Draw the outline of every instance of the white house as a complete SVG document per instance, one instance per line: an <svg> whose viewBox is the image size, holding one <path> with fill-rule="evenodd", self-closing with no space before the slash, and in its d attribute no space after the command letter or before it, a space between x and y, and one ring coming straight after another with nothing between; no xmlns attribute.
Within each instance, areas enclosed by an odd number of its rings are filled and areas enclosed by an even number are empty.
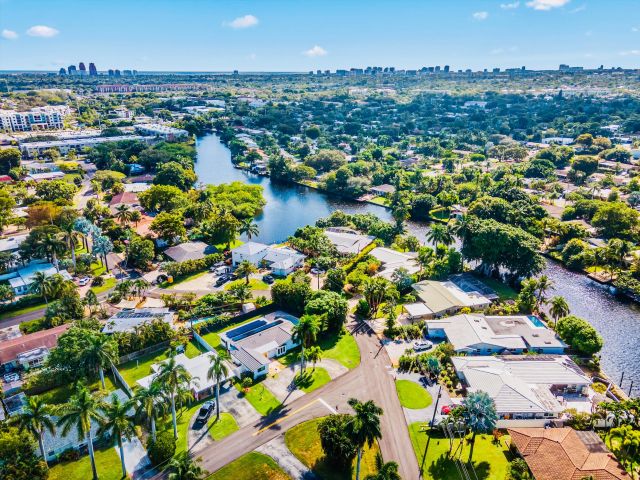
<svg viewBox="0 0 640 480"><path fill-rule="evenodd" d="M70 274L65 270L57 271L54 265L50 263L32 263L12 273L12 277L8 279L9 284L16 295L22 295L28 293L33 283L36 273L43 272L48 277L58 273L66 280L71 280L72 278Z"/></svg>
<svg viewBox="0 0 640 480"><path fill-rule="evenodd" d="M381 267L376 275L389 279L393 278L393 275L398 269L403 268L410 274L416 273L421 269L417 261L417 252L401 252L384 247L375 247L369 254L381 262Z"/></svg>
<svg viewBox="0 0 640 480"><path fill-rule="evenodd" d="M102 331L103 333L108 334L119 332L134 332L139 327L145 324L150 323L156 320L160 320L168 324L172 324L174 315L167 307L148 307L139 309L123 310L108 319Z"/></svg>
<svg viewBox="0 0 640 480"><path fill-rule="evenodd" d="M290 248L273 246L255 242L248 242L231 250L232 256L232 264L234 267L244 261L248 261L256 266L264 266L271 269L273 273L278 276L286 276L304 264L304 260L306 256Z"/></svg>
<svg viewBox="0 0 640 480"><path fill-rule="evenodd" d="M461 308L467 307L473 310L487 307L491 304L491 300L481 293L476 291L465 291L452 281L438 281L426 280L414 284L413 287L419 300L424 303L431 313L423 318L436 318L457 313Z"/></svg>

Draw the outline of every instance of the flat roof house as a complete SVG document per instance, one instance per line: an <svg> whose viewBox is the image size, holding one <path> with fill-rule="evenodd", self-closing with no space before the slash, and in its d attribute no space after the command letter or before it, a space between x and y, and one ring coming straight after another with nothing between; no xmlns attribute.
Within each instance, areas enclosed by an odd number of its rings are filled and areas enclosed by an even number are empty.
<svg viewBox="0 0 640 480"><path fill-rule="evenodd" d="M8 279L9 284L16 295L21 295L29 292L35 276L39 272L43 272L48 277L58 273L66 280L71 280L71 275L65 270L57 271L54 265L50 263L31 263L25 267L17 270L12 277Z"/></svg>
<svg viewBox="0 0 640 480"><path fill-rule="evenodd" d="M344 255L354 255L359 253L374 241L375 237L361 234L349 228L337 227L332 227L325 229L324 233L336 248L339 254Z"/></svg>
<svg viewBox="0 0 640 480"><path fill-rule="evenodd" d="M381 184L383 185L373 186L370 188L370 192L374 194L379 196L386 197L393 195L395 193L396 189L393 185L387 184Z"/></svg>
<svg viewBox="0 0 640 480"><path fill-rule="evenodd" d="M399 252L395 250L383 247L376 247L368 253L382 263L377 275L389 279L391 279L396 271L401 268L405 268L410 275L416 273L421 269L417 262L417 252Z"/></svg>
<svg viewBox="0 0 640 480"><path fill-rule="evenodd" d="M461 308L467 307L473 310L487 307L491 304L491 300L485 296L478 292L462 290L458 285L451 281L441 281L426 280L416 283L412 286L421 302L424 303L431 313L423 318L436 318L457 313Z"/></svg>
<svg viewBox="0 0 640 480"><path fill-rule="evenodd" d="M433 339L445 339L452 344L457 353L465 353L473 355L491 355L497 353L518 353L531 352L549 354L563 354L567 345L559 339L553 331L545 327L537 317L521 315L517 316L485 316L481 314L460 314L454 316L436 320L430 320L426 322L429 337Z"/></svg>
<svg viewBox="0 0 640 480"><path fill-rule="evenodd" d="M20 368L28 369L42 365L50 350L56 346L58 339L71 325L65 324L53 328L14 338L0 342L0 366L7 370L12 370Z"/></svg>
<svg viewBox="0 0 640 480"><path fill-rule="evenodd" d="M578 431L566 427L564 428L509 428L508 432L511 439L511 445L515 447L526 462L536 480L572 480L588 478L603 480L630 479L629 475L608 449L597 433L590 431Z"/></svg>
<svg viewBox="0 0 640 480"><path fill-rule="evenodd" d="M176 262L182 262L188 260L197 260L205 258L206 256L216 252L216 248L200 241L196 241L192 242L185 242L169 248L164 251L165 256Z"/></svg>
<svg viewBox="0 0 640 480"><path fill-rule="evenodd" d="M164 321L165 323L172 324L174 315L167 307L148 307L139 309L123 310L109 318L103 328L102 332L108 334L119 332L135 332L136 328L148 323L158 320Z"/></svg>
<svg viewBox="0 0 640 480"><path fill-rule="evenodd" d="M232 264L234 267L243 261L248 261L256 266L264 266L271 269L274 274L278 276L286 276L291 273L297 268L303 266L306 256L288 247L281 247L271 246L256 242L248 242L231 250L232 258Z"/></svg>
<svg viewBox="0 0 640 480"><path fill-rule="evenodd" d="M470 392L484 391L494 400L499 419L498 428L505 428L511 426L545 426L548 421L559 418L567 407L564 403L563 395L572 394L584 395L592 382L568 356L560 355L516 356L507 355L482 357L474 356L452 357L452 362L460 379Z"/></svg>
<svg viewBox="0 0 640 480"><path fill-rule="evenodd" d="M283 312L278 311L230 330L221 335L221 342L229 351L234 363L240 367L240 373L251 372L255 379L268 373L268 367L272 359L283 355L300 344L293 339L293 328L298 322L297 318Z"/></svg>

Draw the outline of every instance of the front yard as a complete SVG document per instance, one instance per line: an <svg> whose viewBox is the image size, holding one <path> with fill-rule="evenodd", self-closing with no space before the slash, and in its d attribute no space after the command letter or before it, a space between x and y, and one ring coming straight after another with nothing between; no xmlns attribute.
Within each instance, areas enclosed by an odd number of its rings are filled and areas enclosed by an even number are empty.
<svg viewBox="0 0 640 480"><path fill-rule="evenodd" d="M319 337L316 345L322 350L322 358L335 360L347 368L352 369L358 366L360 362L360 353L356 342L352 335L347 332L339 334L333 333L322 335ZM279 358L280 362L288 366L298 361L300 348L296 348L283 357Z"/></svg>
<svg viewBox="0 0 640 480"><path fill-rule="evenodd" d="M76 461L58 463L49 469L49 480L86 480L92 478L92 472L90 458L86 455ZM122 476L121 464L119 456L114 447L110 447L95 450L96 467L100 480L120 480Z"/></svg>
<svg viewBox="0 0 640 480"><path fill-rule="evenodd" d="M414 423L409 426L410 436L419 465L422 465L423 478L427 480L459 480L460 476L455 463L448 455L450 444L448 439L438 430L434 430L426 432L421 431L423 423ZM507 478L508 465L511 458L508 448L509 437L505 435L500 439L499 444L495 443L493 435L477 435L473 455L472 464L477 476L478 480L503 480ZM469 456L469 434L465 441L460 458L466 464ZM427 442L430 436L428 452L423 465L423 458ZM455 441L453 447L454 452L460 443ZM467 463L467 468L472 478L475 478L470 471L470 467Z"/></svg>
<svg viewBox="0 0 640 480"><path fill-rule="evenodd" d="M410 380L396 380L396 388L401 405L406 408L411 409L422 409L428 407L432 402L432 398L428 391L418 384Z"/></svg>
<svg viewBox="0 0 640 480"><path fill-rule="evenodd" d="M239 429L237 422L231 414L226 412L221 412L220 419L216 422L216 417L214 413L208 423L209 430L209 434L213 439L217 441L222 439Z"/></svg>
<svg viewBox="0 0 640 480"><path fill-rule="evenodd" d="M230 463L211 475L207 480L226 480L230 479L237 480L291 480L289 476L283 471L271 457L257 452L251 452Z"/></svg>
<svg viewBox="0 0 640 480"><path fill-rule="evenodd" d="M266 416L282 407L282 405L278 399L261 383L256 383L245 392L240 383L236 381L235 385L238 390L242 392L247 400L262 416Z"/></svg>
<svg viewBox="0 0 640 480"><path fill-rule="evenodd" d="M299 374L295 377L296 385L299 389L306 393L309 393L323 386L331 381L329 374L324 368L318 367L314 368L308 366L303 374Z"/></svg>
<svg viewBox="0 0 640 480"><path fill-rule="evenodd" d="M300 424L286 432L285 437L286 444L290 451L305 465L309 468L319 477L325 480L347 480L355 477L355 458L350 472L344 472L337 471L335 467L327 462L320 441L320 436L317 430L317 426L322 419L315 419ZM375 460L376 454L379 450L377 444L371 448L365 447L361 465L361 478L366 478L367 475L376 473Z"/></svg>

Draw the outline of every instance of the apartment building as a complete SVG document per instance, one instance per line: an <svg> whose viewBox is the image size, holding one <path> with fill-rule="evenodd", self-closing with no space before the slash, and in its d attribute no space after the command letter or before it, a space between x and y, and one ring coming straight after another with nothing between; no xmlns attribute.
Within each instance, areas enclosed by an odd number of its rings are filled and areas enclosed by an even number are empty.
<svg viewBox="0 0 640 480"><path fill-rule="evenodd" d="M0 110L0 130L7 132L19 132L58 129L63 129L64 118L71 112L68 106L46 106L44 107L37 107L28 111L20 112L13 110Z"/></svg>

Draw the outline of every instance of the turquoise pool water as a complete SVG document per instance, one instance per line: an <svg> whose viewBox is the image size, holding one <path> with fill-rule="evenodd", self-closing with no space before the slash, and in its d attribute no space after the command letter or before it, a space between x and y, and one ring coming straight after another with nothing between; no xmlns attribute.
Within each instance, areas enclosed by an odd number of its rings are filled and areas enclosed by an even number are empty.
<svg viewBox="0 0 640 480"><path fill-rule="evenodd" d="M529 315L528 318L535 327L544 328L545 328L545 324L536 316L532 315Z"/></svg>

